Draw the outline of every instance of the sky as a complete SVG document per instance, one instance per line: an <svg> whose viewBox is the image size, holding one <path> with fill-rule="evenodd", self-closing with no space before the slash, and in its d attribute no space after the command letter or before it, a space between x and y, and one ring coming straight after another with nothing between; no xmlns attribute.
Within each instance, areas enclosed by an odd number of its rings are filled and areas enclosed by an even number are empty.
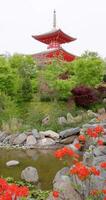
<svg viewBox="0 0 106 200"><path fill-rule="evenodd" d="M31 54L43 51L47 49L46 45L37 41L32 38L32 35L36 35L45 33L52 30L53 26L53 10L56 9L57 24L57 28L63 29L61 30L71 36L77 38L77 40L63 45L63 48L71 53L79 56L87 50L91 51L98 52L101 57L106 57L106 0L0 0L0 54L7 53L13 54L14 53Z"/></svg>

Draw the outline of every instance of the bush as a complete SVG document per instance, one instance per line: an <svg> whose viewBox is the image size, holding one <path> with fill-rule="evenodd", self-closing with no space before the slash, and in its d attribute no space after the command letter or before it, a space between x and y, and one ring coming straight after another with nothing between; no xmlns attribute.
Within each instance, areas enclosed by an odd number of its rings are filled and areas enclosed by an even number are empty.
<svg viewBox="0 0 106 200"><path fill-rule="evenodd" d="M74 98L76 105L84 107L88 107L92 104L98 101L98 95L97 90L86 86L80 86L75 88L71 91L74 97Z"/></svg>
<svg viewBox="0 0 106 200"><path fill-rule="evenodd" d="M106 98L106 87L102 86L99 86L97 89L99 93L101 98Z"/></svg>

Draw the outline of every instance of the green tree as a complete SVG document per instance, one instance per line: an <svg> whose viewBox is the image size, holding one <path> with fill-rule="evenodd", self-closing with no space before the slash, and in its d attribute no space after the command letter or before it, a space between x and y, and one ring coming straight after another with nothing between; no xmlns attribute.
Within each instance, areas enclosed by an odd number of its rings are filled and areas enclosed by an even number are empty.
<svg viewBox="0 0 106 200"><path fill-rule="evenodd" d="M94 87L101 83L103 79L104 69L104 61L100 58L96 56L87 56L85 57L81 56L83 57L79 58L73 62L74 74L72 78L76 83L76 85L83 85L90 86Z"/></svg>

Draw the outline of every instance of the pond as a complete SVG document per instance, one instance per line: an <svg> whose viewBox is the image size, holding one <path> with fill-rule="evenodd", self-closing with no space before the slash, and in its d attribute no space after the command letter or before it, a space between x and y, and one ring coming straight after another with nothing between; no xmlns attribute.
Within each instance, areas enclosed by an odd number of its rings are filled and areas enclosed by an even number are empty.
<svg viewBox="0 0 106 200"><path fill-rule="evenodd" d="M40 188L45 190L53 188L52 187L52 182L55 175L57 171L64 167L64 162L56 159L53 154L55 152L52 150L35 150L31 149L25 150L21 150L11 149L13 150L0 149L0 176L7 177L12 177L16 180L20 180L21 174L21 172L25 167L32 166L36 168L37 168L40 179ZM9 160L16 160L20 162L20 164L16 166L11 167L7 167L6 164L7 161L11 161Z"/></svg>

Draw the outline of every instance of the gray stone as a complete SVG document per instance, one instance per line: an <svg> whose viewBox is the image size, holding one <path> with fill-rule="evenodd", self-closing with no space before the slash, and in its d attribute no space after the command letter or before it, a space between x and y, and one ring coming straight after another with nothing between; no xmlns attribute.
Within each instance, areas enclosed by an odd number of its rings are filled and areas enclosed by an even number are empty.
<svg viewBox="0 0 106 200"><path fill-rule="evenodd" d="M106 98L104 98L103 101L103 103L106 103Z"/></svg>
<svg viewBox="0 0 106 200"><path fill-rule="evenodd" d="M42 146L40 147L45 146L47 145L47 146L51 145L55 145L56 142L52 139L50 138L45 138L38 141L38 146Z"/></svg>
<svg viewBox="0 0 106 200"><path fill-rule="evenodd" d="M21 134L14 139L13 144L15 145L19 144L23 144L26 140L27 139L27 135L24 133Z"/></svg>
<svg viewBox="0 0 106 200"><path fill-rule="evenodd" d="M10 139L11 139L11 135L9 135L3 140L3 144L8 144Z"/></svg>
<svg viewBox="0 0 106 200"><path fill-rule="evenodd" d="M21 179L22 179L28 182L37 183L39 179L37 169L33 167L30 166L26 168L22 171L21 175Z"/></svg>
<svg viewBox="0 0 106 200"><path fill-rule="evenodd" d="M66 138L62 139L61 139L58 141L62 144L68 144L73 143L73 142L76 137L76 136L73 135Z"/></svg>
<svg viewBox="0 0 106 200"><path fill-rule="evenodd" d="M105 112L105 108L102 108L98 109L98 112L100 115L105 114L106 110Z"/></svg>
<svg viewBox="0 0 106 200"><path fill-rule="evenodd" d="M60 132L59 135L60 138L65 138L70 136L79 134L80 132L80 128L78 126L77 128L73 128L67 129L63 131Z"/></svg>
<svg viewBox="0 0 106 200"><path fill-rule="evenodd" d="M29 135L27 138L26 142L26 146L29 146L36 145L37 142L35 137L33 135Z"/></svg>
<svg viewBox="0 0 106 200"><path fill-rule="evenodd" d="M106 155L106 146L98 146L100 147L96 147L93 151L94 156L102 156Z"/></svg>
<svg viewBox="0 0 106 200"><path fill-rule="evenodd" d="M102 162L106 161L106 155L104 155L100 156L94 157L92 164L93 166L97 166Z"/></svg>
<svg viewBox="0 0 106 200"><path fill-rule="evenodd" d="M58 123L61 125L67 124L67 121L65 117L59 117L58 119Z"/></svg>
<svg viewBox="0 0 106 200"><path fill-rule="evenodd" d="M54 191L58 191L59 193L59 195L58 200L64 200L62 199L67 200L81 200L81 198L79 194L75 191L74 186L73 188L69 177L67 176L62 176L58 181L54 183L53 188ZM47 199L48 200L54 200L54 198L52 194L52 192Z"/></svg>
<svg viewBox="0 0 106 200"><path fill-rule="evenodd" d="M59 134L51 130L46 130L48 131L42 131L41 133L46 137L53 138L51 139L57 140L59 138Z"/></svg>
<svg viewBox="0 0 106 200"><path fill-rule="evenodd" d="M57 172L53 180L53 183L57 182L57 180L58 182L61 177L62 176L69 176L70 173L69 172L70 168L69 167L65 167L63 168Z"/></svg>
<svg viewBox="0 0 106 200"><path fill-rule="evenodd" d="M6 162L6 164L8 167L13 166L15 166L19 164L19 161L13 160Z"/></svg>
<svg viewBox="0 0 106 200"><path fill-rule="evenodd" d="M12 145L13 145L14 139L20 134L11 134L13 135L9 135L11 136L9 140L9 144Z"/></svg>
<svg viewBox="0 0 106 200"><path fill-rule="evenodd" d="M0 135L0 142L4 142L2 141L6 138L7 134L5 132L1 132Z"/></svg>
<svg viewBox="0 0 106 200"><path fill-rule="evenodd" d="M32 131L32 135L37 139L40 139L40 135L37 129L33 129Z"/></svg>
<svg viewBox="0 0 106 200"><path fill-rule="evenodd" d="M87 115L91 118L98 117L98 114L93 112L92 110L88 110L87 113Z"/></svg>
<svg viewBox="0 0 106 200"><path fill-rule="evenodd" d="M74 123L74 118L71 113L67 113L67 123L69 124Z"/></svg>

